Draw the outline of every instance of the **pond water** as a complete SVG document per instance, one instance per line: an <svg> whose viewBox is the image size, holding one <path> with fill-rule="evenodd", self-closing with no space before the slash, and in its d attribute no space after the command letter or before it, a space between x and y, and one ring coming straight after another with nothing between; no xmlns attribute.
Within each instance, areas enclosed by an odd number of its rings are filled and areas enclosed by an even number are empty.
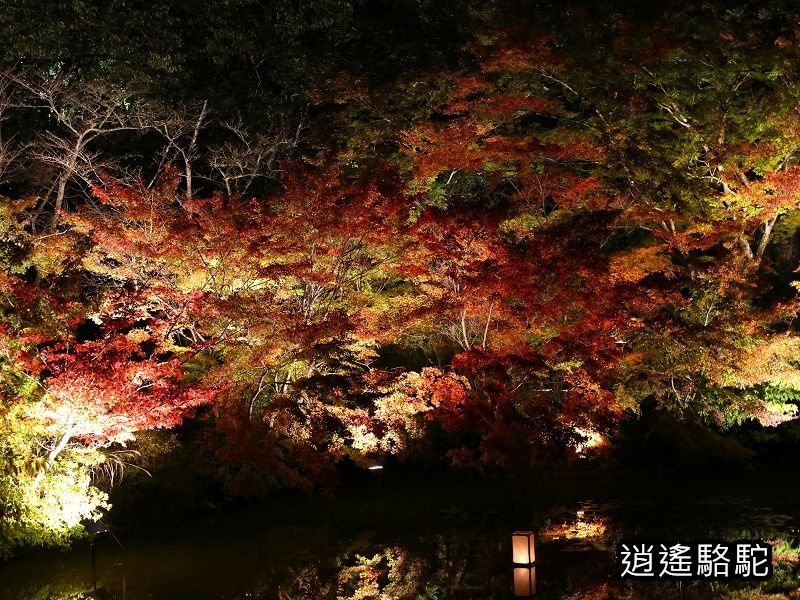
<svg viewBox="0 0 800 600"><path fill-rule="evenodd" d="M800 483L785 473L740 473L714 477L649 476L610 474L529 477L524 480L439 481L426 484L387 480L343 491L335 498L278 499L222 516L191 519L177 525L164 526L97 541L93 568L87 541L66 553L50 552L27 555L0 567L0 596L3 600L107 598L127 600L284 598L289 599L344 598L513 598L513 567L511 561L511 532L520 528L536 532L536 598L568 599L589 598L786 598L800 587L794 549L800 520ZM702 538L783 540L777 554L776 575L763 583L663 582L619 581L613 547L621 539L660 539L689 541Z"/></svg>

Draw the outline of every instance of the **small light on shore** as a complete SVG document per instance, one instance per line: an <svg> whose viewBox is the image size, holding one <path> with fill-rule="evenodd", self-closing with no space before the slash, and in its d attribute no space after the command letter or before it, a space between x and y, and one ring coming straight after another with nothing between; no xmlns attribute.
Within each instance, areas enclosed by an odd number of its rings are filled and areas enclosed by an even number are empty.
<svg viewBox="0 0 800 600"><path fill-rule="evenodd" d="M532 531L516 531L512 533L512 560L515 565L532 565L535 561L534 535Z"/></svg>
<svg viewBox="0 0 800 600"><path fill-rule="evenodd" d="M532 531L516 531L512 533L512 561L514 565L513 574L513 591L515 597L532 597L536 592L535 552L534 543L534 535Z"/></svg>
<svg viewBox="0 0 800 600"><path fill-rule="evenodd" d="M374 465L369 467L369 470L382 470L384 466L380 465Z"/></svg>

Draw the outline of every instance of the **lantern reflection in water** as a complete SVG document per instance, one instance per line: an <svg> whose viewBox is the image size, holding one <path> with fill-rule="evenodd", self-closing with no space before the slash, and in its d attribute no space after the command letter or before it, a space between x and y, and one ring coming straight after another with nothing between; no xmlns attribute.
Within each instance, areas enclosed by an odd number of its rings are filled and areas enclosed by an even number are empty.
<svg viewBox="0 0 800 600"><path fill-rule="evenodd" d="M514 597L533 597L536 593L536 566L530 566L528 567L516 567L513 569Z"/></svg>

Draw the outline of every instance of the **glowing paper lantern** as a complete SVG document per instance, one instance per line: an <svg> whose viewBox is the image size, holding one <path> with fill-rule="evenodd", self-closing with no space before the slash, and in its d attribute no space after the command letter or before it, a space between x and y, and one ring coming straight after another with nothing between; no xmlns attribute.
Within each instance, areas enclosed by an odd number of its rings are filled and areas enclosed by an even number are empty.
<svg viewBox="0 0 800 600"><path fill-rule="evenodd" d="M517 531L512 533L512 560L515 565L532 565L535 561L534 536L533 532L529 531Z"/></svg>
<svg viewBox="0 0 800 600"><path fill-rule="evenodd" d="M533 597L536 593L536 566L530 566L528 567L515 567L513 570L514 596L517 597Z"/></svg>

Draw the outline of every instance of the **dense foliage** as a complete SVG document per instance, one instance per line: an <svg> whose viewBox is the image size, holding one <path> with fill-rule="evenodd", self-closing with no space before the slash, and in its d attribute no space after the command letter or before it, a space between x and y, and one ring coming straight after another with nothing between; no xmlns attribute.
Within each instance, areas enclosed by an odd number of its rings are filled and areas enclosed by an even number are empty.
<svg viewBox="0 0 800 600"><path fill-rule="evenodd" d="M795 297L800 197L799 16L776 4L659 9L644 15L625 8L449 3L350 3L325 0L311 3L208 2L181 10L129 3L58 3L33 42L24 27L40 4L21 2L0 17L7 30L0 102L0 236L0 374L0 552L22 543L61 544L108 505L101 483L132 460L138 432L173 427L200 414L210 425L195 443L229 493L254 496L278 487L331 487L343 459L365 467L387 455L474 469L522 469L588 455L612 441L619 425L647 404L723 429L752 418L771 426L793 417L800 387ZM121 10L128 32L100 25ZM148 45L131 42L146 29Z"/></svg>

